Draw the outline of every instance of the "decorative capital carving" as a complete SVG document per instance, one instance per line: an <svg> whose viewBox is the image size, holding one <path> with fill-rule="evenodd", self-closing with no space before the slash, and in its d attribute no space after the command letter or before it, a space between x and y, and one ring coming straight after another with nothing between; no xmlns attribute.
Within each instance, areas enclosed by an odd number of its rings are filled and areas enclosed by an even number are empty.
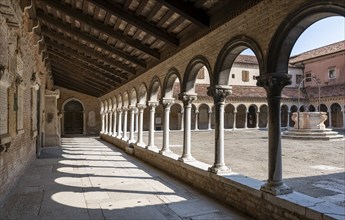
<svg viewBox="0 0 345 220"><path fill-rule="evenodd" d="M158 106L158 102L154 101L149 101L148 100L147 105L152 108L156 108Z"/></svg>
<svg viewBox="0 0 345 220"><path fill-rule="evenodd" d="M197 94L188 93L184 92L185 93L180 93L179 95L179 99L183 102L184 106L186 106L191 105L194 100L197 100Z"/></svg>
<svg viewBox="0 0 345 220"><path fill-rule="evenodd" d="M268 97L281 96L281 92L284 87L291 84L291 75L290 75L283 73L273 73L269 74L264 74L257 77L256 76L257 82L257 86L259 86L265 88Z"/></svg>
<svg viewBox="0 0 345 220"><path fill-rule="evenodd" d="M174 98L162 98L161 103L162 104L164 108L170 108L173 103L174 105L175 100L174 102Z"/></svg>
<svg viewBox="0 0 345 220"><path fill-rule="evenodd" d="M215 103L224 102L227 96L228 96L232 94L232 86L222 85L217 85L213 87L209 87L207 93L208 95L213 97Z"/></svg>
<svg viewBox="0 0 345 220"><path fill-rule="evenodd" d="M140 110L142 110L146 108L146 105L142 103L137 103L137 108Z"/></svg>
<svg viewBox="0 0 345 220"><path fill-rule="evenodd" d="M15 84L16 86L24 89L26 86L26 84L22 78L23 77L17 76L15 80Z"/></svg>

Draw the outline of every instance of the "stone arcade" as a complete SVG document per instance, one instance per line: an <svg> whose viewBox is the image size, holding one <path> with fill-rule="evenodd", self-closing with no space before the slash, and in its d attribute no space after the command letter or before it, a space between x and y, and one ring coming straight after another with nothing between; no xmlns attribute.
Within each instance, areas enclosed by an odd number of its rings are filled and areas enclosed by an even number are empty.
<svg viewBox="0 0 345 220"><path fill-rule="evenodd" d="M319 50L290 58L290 53L296 41L303 31L315 22L329 16L345 16L345 2L341 0L300 0L296 1L262 0L229 1L207 0L186 1L182 0L122 0L118 1L98 0L1 0L0 8L0 207L5 204L16 184L28 166L36 161L42 150L61 145L61 137L98 135L104 140L219 200L257 219L345 219L342 208L296 192L284 182L282 160L281 127L293 127L290 117L297 109L296 83L301 75L315 73L302 71L313 67L311 63L322 58L338 60L334 65L328 66L321 74L327 73L328 77L323 86L325 96L318 105L314 96L305 97L313 106L328 114L327 127L345 129L345 85L344 42L329 46L331 53L316 55ZM268 129L268 174L266 183L239 175L231 175L231 164L225 164L224 155L225 129ZM200 129L214 129L214 163L208 166L197 161L193 156L191 132ZM170 130L181 130L183 134L183 153L179 155L174 154L170 144ZM158 149L154 134L158 129L163 131L162 147ZM238 55L244 50L249 48L254 52L256 59ZM241 66L255 66L255 74ZM306 86L307 94L314 94L314 87ZM143 139L143 131L148 131L148 142ZM201 81L206 78L210 80L206 84ZM240 73L234 74L236 67ZM242 81L237 77L242 73Z"/></svg>

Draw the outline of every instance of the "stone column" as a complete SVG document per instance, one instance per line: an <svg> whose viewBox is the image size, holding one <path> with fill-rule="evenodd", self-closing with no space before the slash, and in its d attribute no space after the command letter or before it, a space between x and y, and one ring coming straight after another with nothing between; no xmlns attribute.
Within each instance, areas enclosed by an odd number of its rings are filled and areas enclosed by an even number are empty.
<svg viewBox="0 0 345 220"><path fill-rule="evenodd" d="M287 124L287 126L288 130L290 127L290 116L291 112L289 111L288 110Z"/></svg>
<svg viewBox="0 0 345 220"><path fill-rule="evenodd" d="M184 111L182 108L180 115L181 113L181 129L179 130L183 131L184 129Z"/></svg>
<svg viewBox="0 0 345 220"><path fill-rule="evenodd" d="M155 116L155 108L157 107L158 103L156 102L148 101L148 105L150 108L150 115L149 132L149 142L147 146L145 147L148 149L156 149L156 147L154 143L154 134Z"/></svg>
<svg viewBox="0 0 345 220"><path fill-rule="evenodd" d="M236 130L236 123L237 115L237 111L234 111L234 115L233 118L234 116L233 123L233 130Z"/></svg>
<svg viewBox="0 0 345 220"><path fill-rule="evenodd" d="M281 93L284 87L285 86L291 84L290 77L292 77L287 74L276 73L266 74L257 77L258 80L257 85L265 88L267 95L269 119L268 124L268 139L269 144L268 161L268 180L261 188L262 191L272 194L277 195L287 194L292 192L292 189L284 184L282 177L282 160L281 149L281 116L280 112L281 98Z"/></svg>
<svg viewBox="0 0 345 220"><path fill-rule="evenodd" d="M217 86L209 88L208 93L209 96L213 96L215 108L215 161L213 166L209 168L209 171L215 173L220 173L229 172L230 170L226 165L225 167L224 158L224 110L225 98L229 95L230 95L232 91L232 87L230 86L217 85Z"/></svg>
<svg viewBox="0 0 345 220"><path fill-rule="evenodd" d="M185 162L189 161L193 161L196 160L192 157L191 152L191 114L192 102L197 99L197 94L192 94L182 93L178 95L180 99L183 103L184 107L184 130L183 149L183 153L181 157L180 156L179 161Z"/></svg>
<svg viewBox="0 0 345 220"><path fill-rule="evenodd" d="M135 127L134 132L137 133L138 131L138 109L136 108L134 113L135 115L134 114L135 120Z"/></svg>
<svg viewBox="0 0 345 220"><path fill-rule="evenodd" d="M343 128L345 128L345 108L343 111Z"/></svg>
<svg viewBox="0 0 345 220"><path fill-rule="evenodd" d="M211 125L212 115L212 110L209 110L208 113L208 130L211 130L212 129Z"/></svg>
<svg viewBox="0 0 345 220"><path fill-rule="evenodd" d="M128 143L135 143L134 134L134 123L136 107L134 106L130 106L130 131Z"/></svg>
<svg viewBox="0 0 345 220"><path fill-rule="evenodd" d="M108 109L105 115L105 134L108 134L109 130L109 114Z"/></svg>
<svg viewBox="0 0 345 220"><path fill-rule="evenodd" d="M257 110L256 117L256 128L259 129L259 116L260 112L258 111Z"/></svg>
<svg viewBox="0 0 345 220"><path fill-rule="evenodd" d="M143 118L144 108L147 106L144 104L137 104L138 112L138 122L139 120L138 126L139 124L138 131L138 139L136 144L139 146L143 146L146 144L143 141Z"/></svg>
<svg viewBox="0 0 345 220"><path fill-rule="evenodd" d="M248 124L248 112L246 109L245 114L245 121L244 126L245 124L244 128L247 129L248 127L247 122Z"/></svg>
<svg viewBox="0 0 345 220"><path fill-rule="evenodd" d="M113 133L112 128L113 130L113 114L111 110L110 109L108 114L109 116L109 122L108 127L109 125L108 131L108 135L112 135Z"/></svg>
<svg viewBox="0 0 345 220"><path fill-rule="evenodd" d="M333 126L332 123L332 119L331 108L329 108L328 113L329 127L330 128L334 127Z"/></svg>
<svg viewBox="0 0 345 220"><path fill-rule="evenodd" d="M100 133L102 134L105 133L105 116L104 112L101 113L102 123L102 128Z"/></svg>
<svg viewBox="0 0 345 220"><path fill-rule="evenodd" d="M57 89L53 91L47 90L45 92L45 112L46 116L45 131L45 140L44 144L45 147L56 146L60 146L61 144L61 137L59 134L59 121L58 114L57 101L60 97L60 91L61 90Z"/></svg>
<svg viewBox="0 0 345 220"><path fill-rule="evenodd" d="M199 115L199 111L197 110L195 110L195 129L193 130L199 130L198 127Z"/></svg>
<svg viewBox="0 0 345 220"><path fill-rule="evenodd" d="M122 124L122 113L123 115L122 110L121 108L118 108L118 125L117 138L120 139L122 138L122 126L121 128Z"/></svg>
<svg viewBox="0 0 345 220"><path fill-rule="evenodd" d="M163 144L162 149L158 152L163 155L171 153L171 151L169 147L169 133L170 127L169 129L170 121L170 108L174 102L174 99L172 98L163 98L162 100L162 104L164 108L164 115L163 134Z"/></svg>
<svg viewBox="0 0 345 220"><path fill-rule="evenodd" d="M127 129L128 109L127 107L123 107L123 115L124 113L123 118L123 133L122 140L127 141L128 139L127 133Z"/></svg>
<svg viewBox="0 0 345 220"><path fill-rule="evenodd" d="M116 125L117 127L117 112L115 108L113 111L113 125L112 123L113 128L113 132L112 136L115 137L116 137L117 133L116 127L117 129Z"/></svg>

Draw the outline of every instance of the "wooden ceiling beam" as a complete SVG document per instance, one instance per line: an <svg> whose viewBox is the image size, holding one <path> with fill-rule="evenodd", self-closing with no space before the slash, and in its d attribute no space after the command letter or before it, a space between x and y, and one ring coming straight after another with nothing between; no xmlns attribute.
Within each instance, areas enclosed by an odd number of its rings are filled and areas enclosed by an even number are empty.
<svg viewBox="0 0 345 220"><path fill-rule="evenodd" d="M88 1L107 12L112 14L119 18L136 27L149 34L170 45L175 47L179 46L179 40L175 37L171 35L154 25L137 16L131 11L122 7L121 5L117 4L113 4L103 0L90 0Z"/></svg>
<svg viewBox="0 0 345 220"><path fill-rule="evenodd" d="M67 64L72 65L80 69L80 70L89 74L91 74L91 76L87 75L84 77L86 78L94 80L100 83L101 83L107 87L112 87L116 84L118 84L118 82L112 80L103 75L103 73L99 73L97 70L95 71L89 68L88 69L83 65L75 62L71 62L71 60L67 57L64 55L59 54L49 51L47 52L52 56L51 59L57 62L64 64L69 63ZM97 75L94 78L93 74Z"/></svg>
<svg viewBox="0 0 345 220"><path fill-rule="evenodd" d="M194 7L193 3L189 1L179 0L156 0L160 3L176 13L187 19L193 23L201 28L208 28L209 26L209 17L205 11L201 9Z"/></svg>
<svg viewBox="0 0 345 220"><path fill-rule="evenodd" d="M56 1L46 0L42 0L44 3L54 8L67 15L76 19L82 23L86 24L95 29L110 36L111 37L117 39L130 46L154 58L158 60L160 59L160 53L156 50L152 49L149 47L144 45L139 41L125 35L120 31L116 31L102 22L94 20L90 16L86 16L81 12L79 10L73 9L65 5L65 6L61 5L60 3Z"/></svg>
<svg viewBox="0 0 345 220"><path fill-rule="evenodd" d="M65 79L60 78L62 77L54 77L53 80L55 85L71 90L84 94L91 95L89 96L99 97L105 93L103 92L96 92L84 89L71 84Z"/></svg>
<svg viewBox="0 0 345 220"><path fill-rule="evenodd" d="M51 31L50 31L45 27L43 28L42 29L42 34L48 37L52 40L54 40L63 44L68 47L78 51L88 56L92 56L108 64L116 67L122 70L131 74L136 74L136 70L133 68L129 67L124 64L120 62L116 61L112 58L107 57L106 55L102 54L95 50L85 46L81 44L77 41L68 40L61 35L55 32ZM122 75L125 76L127 75Z"/></svg>
<svg viewBox="0 0 345 220"><path fill-rule="evenodd" d="M51 16L46 15L42 12L41 11L37 11L37 18L46 22L56 27L77 37L95 45L103 50L108 51L108 52L120 57L134 64L142 67L145 68L147 67L146 62L142 60L125 53L119 49L115 48L111 46L105 42L99 39L97 39L91 35L82 32L78 29L70 27L70 26L63 23L57 19Z"/></svg>
<svg viewBox="0 0 345 220"><path fill-rule="evenodd" d="M56 54L56 52L53 52L49 51L48 53L54 57L55 58L51 61L56 63L59 62L61 67L63 67L70 71L75 71L80 74L81 73L85 73L89 74L86 76L92 76L90 77L95 78L99 77L104 78L109 81L111 81L111 83L109 83L109 86L119 85L120 84L119 82L112 79L95 69L90 68L89 66L83 65L76 63L70 63L66 62L66 59L68 58L61 58L63 57L67 57L66 55L62 54Z"/></svg>
<svg viewBox="0 0 345 220"><path fill-rule="evenodd" d="M128 80L128 78L123 76L122 74L117 74L117 71L115 70L100 64L96 61L92 60L92 59L82 55L64 46L63 45L63 49L56 46L58 45L55 44L50 40L46 40L45 42L47 46L49 46L60 53L61 54L67 54L79 61L85 65L86 62L87 66L85 67L90 68L90 66L97 70L97 68L102 70L104 72L113 77L118 78L113 80L116 82L121 84L122 80Z"/></svg>
<svg viewBox="0 0 345 220"><path fill-rule="evenodd" d="M64 87L67 85L68 85L70 89L74 90L78 89L79 91L80 92L88 94L90 94L90 93L97 96L102 94L106 92L98 89L96 89L94 88L89 85L83 85L78 83L74 83L71 79L65 76L58 73L58 71L54 70L53 71L53 78L55 85L57 80L61 82L61 84L60 86Z"/></svg>
<svg viewBox="0 0 345 220"><path fill-rule="evenodd" d="M70 80L71 83L83 86L87 89L87 88L91 88L98 91L99 92L103 92L104 90L108 90L109 88L100 87L99 85L92 83L94 84L83 82L79 76L79 78L75 77L70 77L72 76L76 76L75 73L76 72L69 71L65 72L67 71L65 69L61 69L58 65L60 64L53 64L52 68L56 75L57 73L59 77L60 76L65 77L65 78Z"/></svg>

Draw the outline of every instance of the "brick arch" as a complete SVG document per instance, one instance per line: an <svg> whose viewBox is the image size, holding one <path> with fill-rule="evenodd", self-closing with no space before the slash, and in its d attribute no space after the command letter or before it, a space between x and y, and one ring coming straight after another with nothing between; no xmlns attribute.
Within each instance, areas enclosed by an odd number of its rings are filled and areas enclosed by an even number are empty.
<svg viewBox="0 0 345 220"><path fill-rule="evenodd" d="M288 16L286 18L279 26L270 42L268 55L267 62L267 73L273 73L288 74L288 65L290 54L295 43L299 37L309 26L318 21L324 18L337 15L344 16L345 12L345 3L340 1L332 0L330 1L321 0L317 1L311 1L300 7L295 12Z"/></svg>
<svg viewBox="0 0 345 220"><path fill-rule="evenodd" d="M149 97L149 101L153 101L158 102L160 98L161 88L161 84L160 79L156 76L154 76L151 81L149 89L149 94L148 92Z"/></svg>
<svg viewBox="0 0 345 220"><path fill-rule="evenodd" d="M181 89L181 77L177 69L175 68L171 68L168 72L168 73L164 80L163 87L163 94L165 98L172 98L174 94L174 84L177 78L180 84L180 91Z"/></svg>
<svg viewBox="0 0 345 220"><path fill-rule="evenodd" d="M116 96L113 96L112 100L113 108L112 108L114 112L116 109L117 105L117 101Z"/></svg>
<svg viewBox="0 0 345 220"><path fill-rule="evenodd" d="M118 106L117 107L119 108L123 106L122 97L121 93L120 92L117 96Z"/></svg>
<svg viewBox="0 0 345 220"><path fill-rule="evenodd" d="M196 78L200 69L204 66L205 66L208 72L211 85L213 81L213 76L211 66L209 62L204 56L198 55L197 55L189 62L184 73L182 88L181 92L191 93L195 93L195 85Z"/></svg>
<svg viewBox="0 0 345 220"><path fill-rule="evenodd" d="M142 83L139 88L138 99L138 103L143 104L145 104L147 100L147 87L145 83Z"/></svg>
<svg viewBox="0 0 345 220"><path fill-rule="evenodd" d="M130 99L129 101L130 95L129 97L128 91L125 91L123 94L122 99L123 103L123 107L126 107L127 108L129 104Z"/></svg>
<svg viewBox="0 0 345 220"><path fill-rule="evenodd" d="M230 76L230 71L224 71L231 68L237 56L244 50L248 48L253 51L258 61L260 72L260 74L265 72L264 59L261 50L259 46L253 39L243 35L234 38L229 41L222 49L219 54L215 65L214 76L214 85L228 85L229 80Z"/></svg>
<svg viewBox="0 0 345 220"><path fill-rule="evenodd" d="M130 99L129 104L132 106L136 106L137 100L138 100L137 91L135 87L134 86L131 90L130 97L129 97Z"/></svg>

